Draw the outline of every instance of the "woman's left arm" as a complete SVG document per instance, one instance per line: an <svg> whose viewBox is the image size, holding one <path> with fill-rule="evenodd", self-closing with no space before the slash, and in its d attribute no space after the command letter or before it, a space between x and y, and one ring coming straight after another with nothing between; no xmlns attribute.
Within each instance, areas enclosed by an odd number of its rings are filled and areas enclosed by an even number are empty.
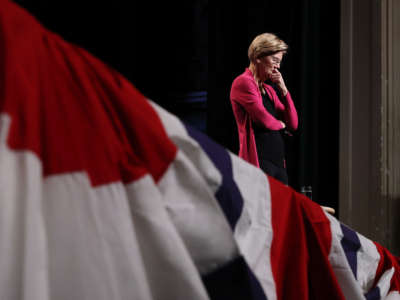
<svg viewBox="0 0 400 300"><path fill-rule="evenodd" d="M277 93L271 86L267 86L268 91L275 104L275 109L282 114L283 120L288 128L293 131L297 129L298 125L298 117L297 112L290 94L286 87L285 83L281 74L278 70L274 70L274 71L270 78L273 83L275 83L279 91L279 97Z"/></svg>
<svg viewBox="0 0 400 300"><path fill-rule="evenodd" d="M281 95L280 98L274 90L273 92L273 96L275 104L276 110L280 112L283 118L283 120L287 126L290 130L294 131L297 129L298 125L298 117L297 112L290 94L287 90L287 92L285 96Z"/></svg>

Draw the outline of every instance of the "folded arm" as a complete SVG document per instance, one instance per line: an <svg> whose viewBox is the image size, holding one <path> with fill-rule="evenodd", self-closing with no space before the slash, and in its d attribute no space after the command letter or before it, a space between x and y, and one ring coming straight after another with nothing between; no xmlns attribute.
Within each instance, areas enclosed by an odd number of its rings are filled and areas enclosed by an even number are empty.
<svg viewBox="0 0 400 300"><path fill-rule="evenodd" d="M237 78L233 83L230 96L231 96L231 100L239 104L250 116L253 121L269 130L279 130L284 128L284 124L269 113L265 108L262 103L260 95L255 84L250 81L243 78Z"/></svg>

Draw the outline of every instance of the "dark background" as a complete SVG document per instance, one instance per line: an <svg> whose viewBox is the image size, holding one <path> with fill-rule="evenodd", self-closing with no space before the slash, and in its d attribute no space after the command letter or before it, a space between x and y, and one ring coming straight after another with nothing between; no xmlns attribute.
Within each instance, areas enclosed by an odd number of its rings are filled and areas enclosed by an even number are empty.
<svg viewBox="0 0 400 300"><path fill-rule="evenodd" d="M237 130L229 100L229 93L232 80L248 66L247 47L256 35L265 32L273 32L286 41L290 48L281 65L281 70L299 114L299 129L293 136L285 138L290 186L299 191L302 186L309 185L313 187L313 200L322 205L328 205L338 210L339 88L340 12L340 0L330 1L309 0L253 1L220 1L196 0L179 3L148 1L139 5L136 1L115 1L103 3L98 1L15 0L37 17L47 28L60 34L67 40L81 46L122 73L146 96L201 130L234 153L238 152Z"/></svg>

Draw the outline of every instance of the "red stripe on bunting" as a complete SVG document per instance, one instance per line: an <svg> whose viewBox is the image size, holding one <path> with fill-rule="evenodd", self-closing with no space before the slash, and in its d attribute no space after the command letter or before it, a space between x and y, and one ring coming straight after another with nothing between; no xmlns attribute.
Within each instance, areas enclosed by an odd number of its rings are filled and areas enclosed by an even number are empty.
<svg viewBox="0 0 400 300"><path fill-rule="evenodd" d="M42 162L45 176L77 171L87 171L93 185L98 185L114 181L130 182L148 173L152 174L155 180L159 180L168 166L175 157L177 149L167 136L158 116L141 93L119 74L81 48L68 43L55 34L48 31L26 12L11 2L3 1L0 5L0 24L1 28L0 43L0 111L9 114L12 120L8 143L11 148L17 150L30 150L37 154Z"/></svg>
<svg viewBox="0 0 400 300"><path fill-rule="evenodd" d="M304 196L285 186L280 182L268 176L270 182L273 237L271 249L271 266L276 285L278 300L287 300L291 299L304 300L310 299L345 300L328 259L331 243L331 233L329 221L319 206Z"/></svg>
<svg viewBox="0 0 400 300"><path fill-rule="evenodd" d="M385 272L393 267L394 267L394 273L391 279L390 285L389 292L394 291L400 292L400 258L391 254L388 250L378 243L374 242L375 245L380 256L380 260L377 268L374 282L373 286L374 288L383 274Z"/></svg>

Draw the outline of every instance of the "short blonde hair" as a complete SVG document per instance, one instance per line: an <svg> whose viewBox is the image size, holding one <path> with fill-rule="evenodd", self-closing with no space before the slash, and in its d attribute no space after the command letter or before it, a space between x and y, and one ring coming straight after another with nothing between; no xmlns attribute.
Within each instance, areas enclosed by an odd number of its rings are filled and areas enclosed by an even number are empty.
<svg viewBox="0 0 400 300"><path fill-rule="evenodd" d="M255 62L259 58L270 55L283 51L285 54L288 49L288 45L274 34L270 33L264 33L255 37L251 43L248 49L248 57L251 62Z"/></svg>

